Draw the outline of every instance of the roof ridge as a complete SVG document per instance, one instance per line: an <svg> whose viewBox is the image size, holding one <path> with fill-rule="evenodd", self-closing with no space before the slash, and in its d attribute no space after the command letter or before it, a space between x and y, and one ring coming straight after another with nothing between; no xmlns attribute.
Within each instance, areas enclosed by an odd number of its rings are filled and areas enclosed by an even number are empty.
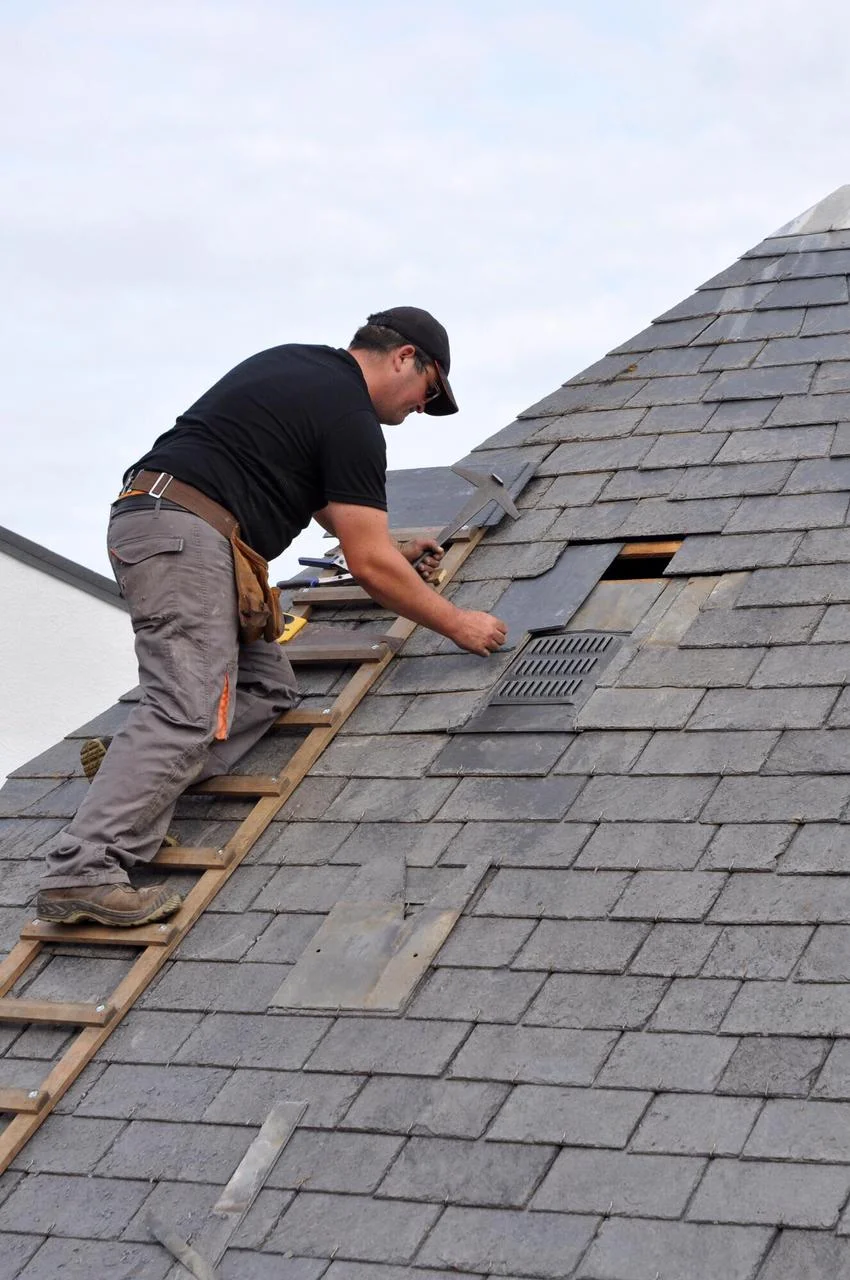
<svg viewBox="0 0 850 1280"><path fill-rule="evenodd" d="M840 187L766 237L768 240L792 235L843 230L850 230L850 183Z"/></svg>

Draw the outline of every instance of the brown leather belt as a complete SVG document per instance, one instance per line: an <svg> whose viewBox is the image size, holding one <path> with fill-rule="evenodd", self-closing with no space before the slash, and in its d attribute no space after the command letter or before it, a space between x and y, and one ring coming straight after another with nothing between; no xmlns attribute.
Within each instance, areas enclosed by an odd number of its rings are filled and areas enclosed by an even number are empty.
<svg viewBox="0 0 850 1280"><path fill-rule="evenodd" d="M229 540L234 532L239 533L238 522L232 514L202 492L164 472L159 473L143 470L131 476L119 499L140 494L147 494L155 498L165 498L204 520Z"/></svg>

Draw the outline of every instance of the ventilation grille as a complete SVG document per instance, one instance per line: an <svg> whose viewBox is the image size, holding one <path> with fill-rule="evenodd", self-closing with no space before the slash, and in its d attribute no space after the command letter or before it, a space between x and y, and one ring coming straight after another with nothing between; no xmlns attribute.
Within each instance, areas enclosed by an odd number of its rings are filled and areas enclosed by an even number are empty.
<svg viewBox="0 0 850 1280"><path fill-rule="evenodd" d="M592 632L534 636L517 656L500 681L490 701L491 705L526 705L549 704L577 706L588 697L600 672L620 646L621 637L608 633Z"/></svg>

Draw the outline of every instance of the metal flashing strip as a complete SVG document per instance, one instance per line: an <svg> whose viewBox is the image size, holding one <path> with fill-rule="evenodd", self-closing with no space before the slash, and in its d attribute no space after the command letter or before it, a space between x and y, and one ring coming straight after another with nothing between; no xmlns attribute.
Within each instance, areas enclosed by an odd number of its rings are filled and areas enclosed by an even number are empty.
<svg viewBox="0 0 850 1280"><path fill-rule="evenodd" d="M272 1000L271 1007L284 1010L313 1011L401 1013L489 868L490 858L475 859L416 913L405 918L404 888L405 858L389 855L363 868L348 892L348 898L335 905Z"/></svg>
<svg viewBox="0 0 850 1280"><path fill-rule="evenodd" d="M621 645L623 639L613 633L593 632L565 632L560 634L533 636L519 653L498 683L488 705L566 705L576 707L588 697L600 672Z"/></svg>

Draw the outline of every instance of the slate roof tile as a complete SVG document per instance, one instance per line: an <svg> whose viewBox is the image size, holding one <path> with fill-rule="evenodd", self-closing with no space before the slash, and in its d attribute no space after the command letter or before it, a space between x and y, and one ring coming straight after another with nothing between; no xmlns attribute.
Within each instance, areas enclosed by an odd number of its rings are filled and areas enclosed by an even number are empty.
<svg viewBox="0 0 850 1280"><path fill-rule="evenodd" d="M727 341L716 346L701 368L705 371L744 368L751 365L764 346L766 339L754 339L750 341Z"/></svg>
<svg viewBox="0 0 850 1280"><path fill-rule="evenodd" d="M542 1277L568 1273L574 1267L592 1239L598 1219L584 1215L543 1213L531 1214L509 1210L449 1207L419 1252L419 1264L434 1266L444 1265L456 1270L463 1267L506 1276L510 1269Z"/></svg>
<svg viewBox="0 0 850 1280"><path fill-rule="evenodd" d="M640 463L640 468L689 467L710 462L728 438L727 433L705 432L679 433L659 437L649 452Z"/></svg>
<svg viewBox="0 0 850 1280"><path fill-rule="evenodd" d="M526 1203L535 1187L547 1172L556 1154L556 1147L418 1137L412 1137L382 1184L379 1195L386 1197L494 1207L518 1207Z"/></svg>
<svg viewBox="0 0 850 1280"><path fill-rule="evenodd" d="M570 413L587 408L602 409L618 409L627 404L644 384L644 380L624 380L564 386L517 415L520 420L547 417Z"/></svg>
<svg viewBox="0 0 850 1280"><path fill-rule="evenodd" d="M723 1097L701 1094L661 1093L653 1101L631 1143L633 1151L687 1155L726 1156L739 1155L760 1109L761 1103L754 1099Z"/></svg>
<svg viewBox="0 0 850 1280"><path fill-rule="evenodd" d="M787 495L764 497L745 497L724 528L728 533L776 530L823 528L844 525L850 496L848 492ZM738 567L755 567L751 565Z"/></svg>
<svg viewBox="0 0 850 1280"><path fill-rule="evenodd" d="M705 1161L694 1158L564 1148L533 1198L531 1209L567 1212L587 1212L659 1218L679 1218L704 1171Z"/></svg>
<svg viewBox="0 0 850 1280"><path fill-rule="evenodd" d="M655 351L662 348L683 346L691 342L707 328L708 317L694 318L668 322L656 322L615 349L612 354Z"/></svg>
<svg viewBox="0 0 850 1280"><path fill-rule="evenodd" d="M649 1024L652 1032L700 1033L717 1031L738 987L737 981L697 977L677 977L673 981Z"/></svg>
<svg viewBox="0 0 850 1280"><path fill-rule="evenodd" d="M649 926L635 922L600 920L551 921L546 919L538 924L531 937L513 963L513 968L549 971L618 973L624 971L646 936ZM560 1083L589 1083L589 1081L565 1080Z"/></svg>
<svg viewBox="0 0 850 1280"><path fill-rule="evenodd" d="M806 313L802 305L794 309L780 309L739 313L728 313L715 319L691 340L695 345L710 345L729 342L743 342L795 336L799 333Z"/></svg>
<svg viewBox="0 0 850 1280"><path fill-rule="evenodd" d="M838 458L832 456L799 461L795 466L784 488L784 493L819 493L850 490L850 458Z"/></svg>
<svg viewBox="0 0 850 1280"><path fill-rule="evenodd" d="M823 334L846 333L850 330L850 304L845 303L837 305L813 307L807 311L804 322L800 332L801 336L814 336Z"/></svg>
<svg viewBox="0 0 850 1280"><path fill-rule="evenodd" d="M640 470L619 471L613 474L603 491L603 504L599 504L586 512L570 512L569 522L562 519L558 521L559 527L580 527L582 518L586 523L593 518L594 511L601 509L604 504L613 502L655 496L667 496L671 489L685 472L677 466L644 471ZM627 509L621 508L625 514ZM615 529L617 524L613 522Z"/></svg>
<svg viewBox="0 0 850 1280"><path fill-rule="evenodd" d="M541 475L561 475L576 472L595 472L637 466L650 449L654 441L654 436L632 436L618 439L580 443L567 443L559 445L544 461L539 469Z"/></svg>
<svg viewBox="0 0 850 1280"><path fill-rule="evenodd" d="M760 1098L775 1096L806 1096L826 1056L829 1041L810 1038L796 1038L780 1034L763 1037L747 1037L740 1040L718 1087L718 1093L744 1096L749 1095Z"/></svg>
<svg viewBox="0 0 850 1280"><path fill-rule="evenodd" d="M575 441L614 438L631 434L646 412L645 408L623 408L588 412L578 411L553 418L536 432L535 439L543 441Z"/></svg>
<svg viewBox="0 0 850 1280"><path fill-rule="evenodd" d="M382 1201L368 1196L300 1192L265 1245L267 1251L289 1254L303 1254L329 1258L339 1256L354 1259L401 1263L411 1260L441 1212L437 1207L409 1202Z"/></svg>
<svg viewBox="0 0 850 1280"><path fill-rule="evenodd" d="M767 1227L706 1225L687 1222L658 1222L650 1219L610 1218L604 1222L578 1272L580 1280L608 1280L612 1277L629 1275L630 1280L656 1280L660 1273L668 1280L697 1280L704 1273L705 1259L710 1258L712 1267L727 1280L752 1280L773 1239L773 1231Z"/></svg>
<svg viewBox="0 0 850 1280"><path fill-rule="evenodd" d="M803 395L809 390L816 367L814 363L806 364L795 363L766 368L753 368L741 370L731 370L720 373L712 384L705 392L703 397L706 401L758 399L789 395Z"/></svg>
<svg viewBox="0 0 850 1280"><path fill-rule="evenodd" d="M725 533L719 536L694 536L686 538L680 550L676 552L665 572L672 574L710 573L724 571L734 571L771 565L781 566L790 562L801 540L800 534L792 533L735 534ZM737 521L741 508L739 507L730 521L728 529Z"/></svg>
<svg viewBox="0 0 850 1280"><path fill-rule="evenodd" d="M821 364L817 371L812 386L813 394L850 391L850 359Z"/></svg>
<svg viewBox="0 0 850 1280"><path fill-rule="evenodd" d="M698 1221L748 1223L773 1223L779 1225L826 1228L835 1224L850 1187L850 1172L834 1167L815 1170L809 1166L769 1161L742 1161L720 1159L713 1161L688 1210L688 1219Z"/></svg>
<svg viewBox="0 0 850 1280"><path fill-rule="evenodd" d="M657 318L659 322L692 317L718 314L729 311L748 311L768 293L773 286L769 282L755 285L712 289L704 287Z"/></svg>

